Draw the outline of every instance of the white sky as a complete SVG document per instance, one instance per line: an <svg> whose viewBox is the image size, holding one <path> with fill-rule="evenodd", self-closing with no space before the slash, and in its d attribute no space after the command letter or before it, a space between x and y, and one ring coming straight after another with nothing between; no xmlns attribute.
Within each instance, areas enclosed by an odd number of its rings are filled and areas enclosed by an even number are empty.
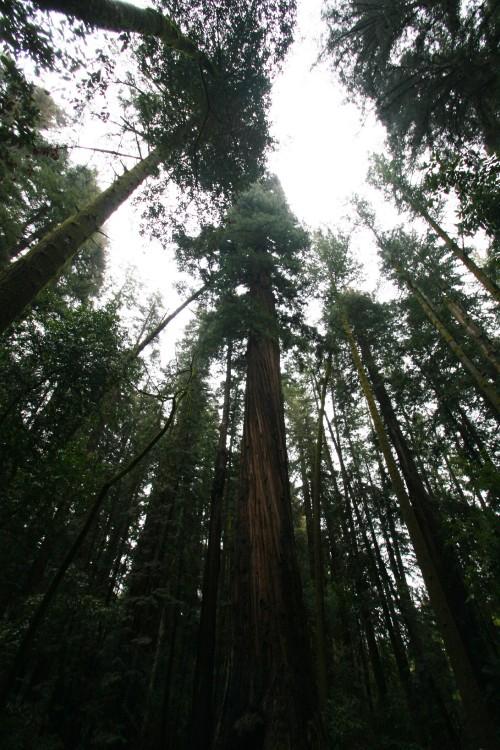
<svg viewBox="0 0 500 750"><path fill-rule="evenodd" d="M371 115L363 117L354 105L346 103L344 92L325 63L317 64L323 31L321 16L322 0L299 0L295 40L282 71L275 81L272 94L272 133L277 142L277 148L269 157L269 169L279 176L291 208L300 220L310 228L345 226L345 217L353 214L348 204L353 193L360 193L376 202L378 219L393 224L397 216L392 208L383 204L380 197L364 184L369 152L383 151L384 131ZM109 239L107 271L114 290L121 288L127 272L133 266L133 278L144 286L144 297L159 290L167 309L173 310L181 300L172 287L179 276L169 252L139 234L140 212L133 207L133 200L128 200L107 222L105 232ZM83 146L117 149L116 139L110 139L109 128L96 119L86 121L61 137ZM364 264L367 290L373 291L379 282L375 249L368 232L359 232L353 243L357 256ZM103 187L113 179L113 170L122 171L121 160L75 149L72 154L73 160L97 167ZM185 311L163 335L161 350L167 359L172 355L174 342L179 336L190 314ZM62 84L52 80L50 88L56 99ZM137 5L148 6L146 0L135 0ZM390 293L390 286L384 285L383 294ZM97 43L90 37L89 44Z"/></svg>

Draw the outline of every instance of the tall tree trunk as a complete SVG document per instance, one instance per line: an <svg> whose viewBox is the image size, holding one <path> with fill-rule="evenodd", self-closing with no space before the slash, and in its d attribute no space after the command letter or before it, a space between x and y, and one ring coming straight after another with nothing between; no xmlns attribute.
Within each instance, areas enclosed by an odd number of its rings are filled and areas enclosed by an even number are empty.
<svg viewBox="0 0 500 750"><path fill-rule="evenodd" d="M495 418L500 422L500 398L495 389L473 363L449 330L441 320L429 299L424 293L412 280L406 273L403 273L404 281L419 303L428 319L457 358L470 375L478 391Z"/></svg>
<svg viewBox="0 0 500 750"><path fill-rule="evenodd" d="M470 317L458 302L447 296L445 302L447 308L473 341L481 354L492 366L496 373L500 375L500 366L495 345L487 336L484 332Z"/></svg>
<svg viewBox="0 0 500 750"><path fill-rule="evenodd" d="M120 33L125 32L131 32L158 37L165 44L186 56L201 62L210 72L214 72L213 66L205 54L201 52L194 41L182 33L178 27L171 19L152 8L141 8L133 4L119 0L68 0L35 0L35 4L44 10L57 11L77 18L87 23L109 31Z"/></svg>
<svg viewBox="0 0 500 750"><path fill-rule="evenodd" d="M198 639L198 647L194 683L191 726L192 730L192 747L196 750L209 750L213 733L213 712L216 620L221 554L222 508L226 482L228 456L227 443L230 409L232 355L232 344L230 340L227 349L227 357L223 407L216 455L214 476L211 490L208 544L204 570L202 593L202 601Z"/></svg>
<svg viewBox="0 0 500 750"><path fill-rule="evenodd" d="M227 750L297 750L323 748L324 742L318 710L313 670L306 632L306 621L295 549L287 459L275 303L268 272L257 271L250 285L250 296L259 319L267 319L270 330L250 332L247 351L247 380L241 462L241 485L238 503L234 552L233 635L230 674L216 748Z"/></svg>
<svg viewBox="0 0 500 750"><path fill-rule="evenodd" d="M299 455L300 476L301 476L303 502L306 525L307 542L309 563L309 569L311 580L314 580L315 571L314 556L313 525L312 508L310 486L306 462L305 449L301 440L297 447Z"/></svg>
<svg viewBox="0 0 500 750"><path fill-rule="evenodd" d="M326 707L328 688L326 632L326 624L324 594L324 568L321 527L321 479L322 453L324 429L323 424L326 394L331 374L332 362L332 357L330 353L327 358L324 376L319 395L319 402L317 432L312 481L312 503L314 575L316 663L320 707L323 712Z"/></svg>
<svg viewBox="0 0 500 750"><path fill-rule="evenodd" d="M456 241L452 239L442 227L431 216L424 206L401 188L403 197L407 204L426 221L433 230L444 242L446 246L451 252L476 278L479 282L490 294L497 302L500 302L500 290L496 283L488 275L484 270L477 265L464 249L460 247Z"/></svg>
<svg viewBox="0 0 500 750"><path fill-rule="evenodd" d="M344 491L344 506L348 523L344 525L343 532L354 563L350 572L359 602L359 611L361 623L366 637L367 646L377 690L379 704L383 709L387 700L388 690L380 654L373 625L369 602L367 597L369 588L364 569L364 565L359 550L352 511L355 504L354 493L345 462L341 444L333 393L331 395L334 412L334 419L335 433L332 427L331 421L325 416L330 435L340 464ZM369 693L369 682L366 687Z"/></svg>
<svg viewBox="0 0 500 750"><path fill-rule="evenodd" d="M344 317L343 325L362 387L404 520L407 526L454 673L463 703L469 732L474 749L494 750L497 745L495 726L486 699L486 689L487 674L491 665L462 583L459 579L451 550L443 547L441 535L424 489L420 482L394 414L380 376L377 372L366 342L361 349L374 385L373 390L365 372L348 320ZM389 444L382 420L375 401L375 394L378 400L401 464L410 495L406 492Z"/></svg>
<svg viewBox="0 0 500 750"><path fill-rule="evenodd" d="M24 256L7 267L0 276L0 335L16 319L46 285L57 277L66 263L70 261L85 241L89 238L156 168L161 160L161 150L155 149L147 157L121 176L108 188L99 195L84 208L69 218L48 234Z"/></svg>
<svg viewBox="0 0 500 750"><path fill-rule="evenodd" d="M163 426L140 452L120 470L103 484L88 511L84 521L79 531L58 568L48 588L35 610L27 628L20 642L12 663L2 676L0 684L0 711L4 706L15 687L16 681L24 669L26 658L38 631L69 567L75 559L82 547L99 514L109 490L123 478L127 475L142 461L171 426L176 410L176 401L174 397L170 413ZM181 393L178 400L185 394Z"/></svg>
<svg viewBox="0 0 500 750"><path fill-rule="evenodd" d="M357 573L353 574L350 558L355 556L355 551L350 542L350 537L345 518L345 502L338 485L329 446L324 433L323 434L324 452L340 514L340 525L333 516L333 509L329 503L324 503L323 507L330 545L331 559L331 578L333 583L337 585L337 594L339 601L337 607L337 622L340 640L351 664L353 679L363 685L370 711L374 711L371 687L368 675L365 647L357 615L349 618L349 593L345 588L345 582L356 579ZM338 548L340 531L344 539L344 544L350 555L345 555ZM359 666L355 650L357 641L361 664ZM336 623L332 623L335 630ZM350 628L355 628L353 633Z"/></svg>

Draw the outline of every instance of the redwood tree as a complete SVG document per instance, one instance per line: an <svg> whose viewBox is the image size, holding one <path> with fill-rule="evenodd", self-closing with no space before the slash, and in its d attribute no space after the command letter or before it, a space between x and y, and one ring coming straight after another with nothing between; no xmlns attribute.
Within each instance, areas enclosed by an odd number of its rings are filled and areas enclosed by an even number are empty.
<svg viewBox="0 0 500 750"><path fill-rule="evenodd" d="M244 303L248 311L247 377L241 459L240 487L237 508L232 589L233 597L233 622L230 669L222 717L215 745L219 749L248 747L277 750L283 748L319 748L324 746L309 648L293 531L280 369L279 320L276 304L277 290L291 292L291 283L286 277L293 268L294 257L306 244L306 237L287 208L279 185L272 181L266 186L256 186L244 195L230 214L226 238L234 247L235 262L232 267L242 269L241 279L249 288Z"/></svg>

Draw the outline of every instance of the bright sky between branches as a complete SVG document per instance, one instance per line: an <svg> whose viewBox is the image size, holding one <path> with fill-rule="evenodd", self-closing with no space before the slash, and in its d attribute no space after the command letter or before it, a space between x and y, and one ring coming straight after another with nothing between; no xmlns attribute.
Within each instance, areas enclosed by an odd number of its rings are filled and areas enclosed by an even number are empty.
<svg viewBox="0 0 500 750"><path fill-rule="evenodd" d="M273 136L278 144L269 157L269 170L279 177L292 210L309 229L346 226L345 219L354 213L348 203L354 192L366 195L377 202L377 212L390 220L395 215L365 183L370 153L383 151L385 131L370 114L362 116L358 109L345 101L345 92L335 78L327 60L318 62L324 25L321 19L322 0L299 0L295 41L273 86L271 115ZM156 291L161 293L168 308L173 310L179 299L171 286L181 277L169 252L140 234L140 212L131 199L116 212L106 225L105 232L109 240L107 269L115 290L123 283L128 269L133 266L133 278L144 285L144 296ZM376 253L370 235L361 231L354 239L353 246L365 269L367 290L373 291L378 281ZM73 134L73 142L83 146L115 149L117 145L109 140L109 128L98 121L86 121ZM83 150L72 150L72 159L97 167L103 186L114 178L111 169L122 170L118 159ZM168 334L169 343L178 337L189 315L187 311L177 319ZM151 3L144 0L135 0L135 4L146 7Z"/></svg>

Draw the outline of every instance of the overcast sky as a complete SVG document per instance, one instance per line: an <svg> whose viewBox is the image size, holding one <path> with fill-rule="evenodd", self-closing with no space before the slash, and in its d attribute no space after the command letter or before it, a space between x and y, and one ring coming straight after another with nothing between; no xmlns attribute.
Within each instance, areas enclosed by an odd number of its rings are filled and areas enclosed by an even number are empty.
<svg viewBox="0 0 500 750"><path fill-rule="evenodd" d="M321 19L321 0L299 0L295 40L282 70L274 84L272 95L272 133L277 142L276 150L269 155L269 169L278 175L292 209L299 219L310 228L345 226L345 217L352 214L348 201L354 193L363 193L373 199L374 191L369 191L365 184L369 153L383 150L384 130L370 114L362 116L354 105L345 102L345 94L326 62L318 63L324 29ZM123 284L127 270L134 265L133 278L144 285L144 296L157 290L162 294L167 308L172 309L180 302L172 286L178 277L170 252L140 236L140 216L130 200L111 217L106 226L106 233L110 240L108 254L108 273L115 289ZM109 141L108 126L88 118L70 133L74 143L103 148L116 148L116 141ZM366 290L375 290L378 278L375 252L371 239L366 233L355 237L353 245L366 270ZM123 169L117 160L84 151L74 150L72 154L73 159L98 167L103 187L113 179L112 168ZM163 339L162 349L170 347L189 317L185 314ZM376 211L384 221L394 223L395 212L378 198ZM147 2L136 0L137 5L148 6Z"/></svg>

